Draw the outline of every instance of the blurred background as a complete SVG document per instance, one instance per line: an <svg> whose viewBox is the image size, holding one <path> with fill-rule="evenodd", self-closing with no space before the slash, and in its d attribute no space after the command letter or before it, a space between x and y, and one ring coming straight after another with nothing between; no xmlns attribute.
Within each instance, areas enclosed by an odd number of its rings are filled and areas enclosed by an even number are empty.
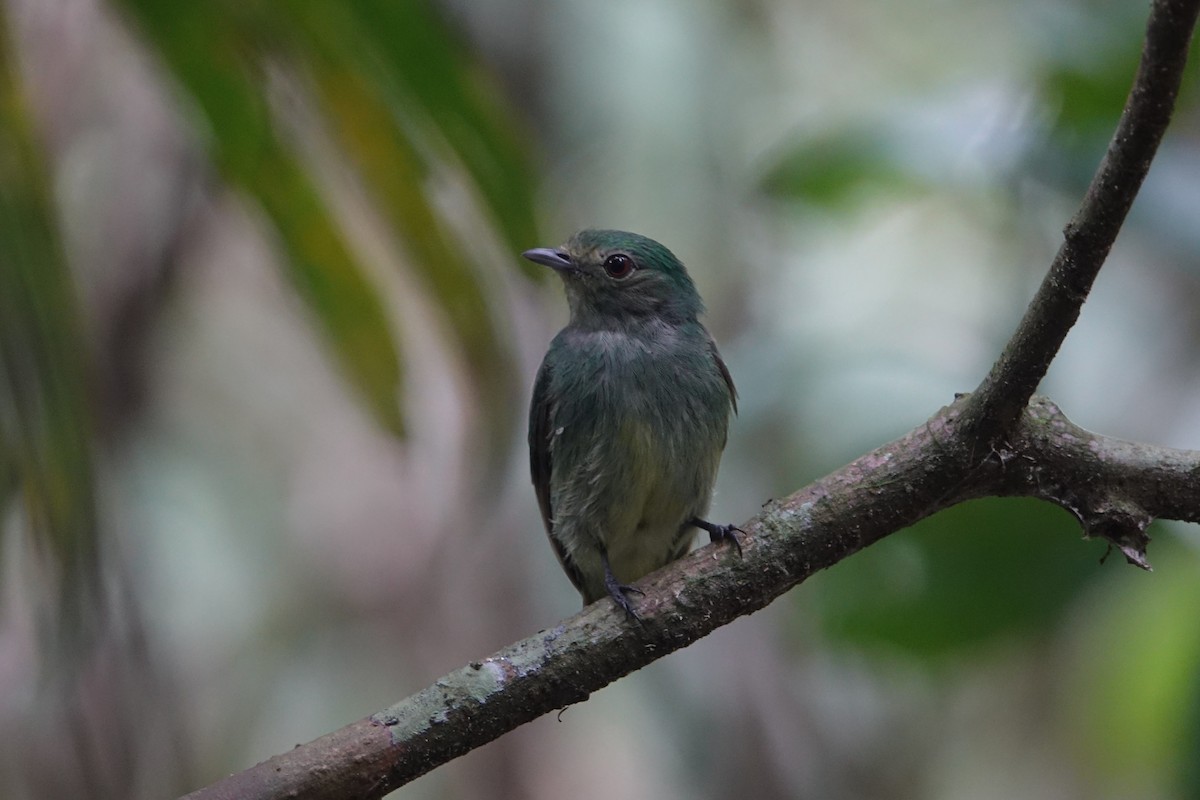
<svg viewBox="0 0 1200 800"><path fill-rule="evenodd" d="M985 374L1036 287L1111 133L1135 68L1147 9L1117 0L1019 2L708 0L165 3L161 0L4 0L0 19L0 797L162 798L188 791L381 709L454 669L576 612L579 602L544 539L526 469L525 411L536 365L567 312L558 281L516 254L590 226L633 229L665 242L690 268L742 397L710 517L733 522L918 424ZM402 791L410 798L1200 798L1200 537L1195 526L1155 524L1151 575L1109 557L1064 512L1040 502L990 500L957 507L837 565L750 618L424 777ZM1200 109L1193 63L1173 126L1106 269L1042 390L1090 430L1177 447L1200 448Z"/></svg>

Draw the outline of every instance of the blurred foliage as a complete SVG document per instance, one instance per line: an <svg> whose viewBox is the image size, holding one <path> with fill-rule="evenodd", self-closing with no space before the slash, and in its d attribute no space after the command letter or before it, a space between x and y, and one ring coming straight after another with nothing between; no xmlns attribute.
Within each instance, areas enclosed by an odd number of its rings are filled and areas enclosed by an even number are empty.
<svg viewBox="0 0 1200 800"><path fill-rule="evenodd" d="M1163 796L1194 797L1200 782L1200 627L1196 623L1200 565L1168 525L1154 525L1151 561L1163 568L1149 576L1127 567L1119 553L1106 553L1103 543L1081 543L1078 523L1062 509L1036 500L988 498L950 508L842 562L795 593L796 625L810 614L817 628L841 650L896 658L943 676L1013 644L1069 640L1080 627L1086 631L1066 663L1045 663L1046 679L1063 689L1054 699L1069 709L1068 737L1078 742L1078 758L1096 785L1110 786L1114 796L1148 796L1147 787L1156 787ZM1036 185L1069 205L1082 193L1110 139L1140 58L1141 40L1128 35L1135 27L1110 21L1090 37L1087 46L1048 47L1034 69L1037 133L1024 142L1002 175L1014 192L1010 213L1015 219L1030 195L1017 193L1021 186ZM862 198L910 197L943 188L914 162L892 128L855 117L836 128L796 136L770 160L758 184L789 219L800 219L813 212L852 214ZM1185 73L1173 142L1186 142L1189 113L1195 114L1200 74L1192 65ZM1189 153L1173 164L1166 150L1155 170L1190 169ZM1175 250L1179 269L1195 261L1194 251ZM1050 718L1062 708L1044 709Z"/></svg>
<svg viewBox="0 0 1200 800"><path fill-rule="evenodd" d="M427 3L205 3L177 5L150 0L126 0L122 5L206 119L212 157L225 178L258 201L279 232L293 283L326 333L336 359L384 429L401 434L402 363L383 302L306 162L291 142L272 105L271 68L290 69L310 87L349 159L355 164L456 337L481 396L497 400L484 408L506 410L518 393L505 343L483 290L476 243L458 241L456 228L431 196L438 172L464 167L507 250L518 251L535 241L530 176L514 126L484 88L485 77L468 59L452 34ZM3 86L0 162L0 339L4 370L0 396L0 501L19 488L35 535L74 578L63 581L64 588L85 586L94 574L96 553L89 399L84 383L88 355L75 296L76 288L62 256L43 155L37 151L20 80L15 77L6 31L0 52ZM490 442L496 451L508 440L496 413L490 418Z"/></svg>
<svg viewBox="0 0 1200 800"><path fill-rule="evenodd" d="M896 378L929 351L937 369L911 374L912 384L962 380L1006 328L1015 273L1038 270L1038 231L1057 228L1109 138L1136 64L1143 11L1054 4L1058 27L1029 44L1030 23L996 22L1012 68L997 77L995 60L956 72L943 44L979 36L972 3L938 7L939 24L909 27L881 5L864 14L815 3L793 19L788 4L752 4L771 25L734 24L740 4L637 4L638 12L528 3L504 32L484 3L452 2L466 31L450 27L436 3L363 0L348 3L119 0L114 4L174 85L220 176L258 206L275 229L291 281L329 344L330 354L381 428L396 435L430 420L404 420L398 400L407 380L403 353L430 343L398 341L397 303L380 288L296 124L312 117L402 253L456 350L497 454L514 459L513 407L524 403L510 311L485 258L545 243L535 234L532 169L499 82L538 94L536 131L546 142L557 224L622 220L669 232L680 207L697 241L720 240L742 255L720 275L729 291L709 298L727 330L721 343L747 399L723 466L723 504L753 509L763 484L817 471L806 435L841 438L813 420L825 413L853 417L835 390L794 396L780 386L829 386L857 371L871 379L861 406L883 416L907 388ZM240 450L201 453L178 420L142 416L121 443L96 442L80 284L63 259L51 187L61 166L40 151L24 93L36 82L14 77L9 37L0 33L0 512L20 504L35 539L73 589L72 569L92 574L98 553L94 469L120 485L112 494L128 547L130 593L153 607L147 646L192 669L183 695L206 713L180 713L181 745L208 775L226 772L389 699L399 679L415 685L556 613L523 550L544 546L523 473L504 503L471 506L452 457L435 466L356 440L330 458L327 438L272 461L300 473L262 479ZM849 559L797 591L785 626L815 619L811 647L895 656L961 689L982 657L1033 651L1037 676L1080 709L1069 733L1103 778L1070 776L1083 789L1156 770L1194 796L1200 783L1200 677L1195 559L1156 533L1152 577L1107 561L1065 512L1037 501L985 499L948 510ZM890 690L887 657L864 670L877 693L859 692L861 676L819 675L801 647L773 665L767 614L721 634L756 637L728 656L729 692L669 673L672 690L721 707L759 763L804 749L803 729L820 701L836 706L819 738L821 765L785 765L764 781L825 789L863 764L872 725L892 743L925 737L931 752L914 771L952 770L962 754L1002 761L989 740L939 741L946 718L919 718L864 723L856 715ZM851 320L840 340L813 350L756 293L783 296L791 314L803 306L790 273L824 274L809 259L854 247L846 234L883 243L860 261L822 325ZM960 290L905 271L877 223L950 190L951 203L931 204L937 225L916 226L918 259L950 259L998 312L978 321L976 304L942 316L934 295ZM597 733L583 724L557 736L552 760L532 727L434 781L498 761L514 785L562 786L534 770L592 768ZM672 765L658 748L697 714L642 697L612 724L630 765ZM196 402L187 423L206 432L247 395L192 398L196 370L183 379L154 364L145 368L170 387L150 403ZM883 371L863 299L875 288L914 319L883 333L915 351ZM122 688L86 686L106 739L126 748L106 704L130 703ZM151 334L163 340L213 324L207 297ZM762 449L738 461L738 436L769 426L771 458L790 467L764 477ZM962 127L963 100L992 93L1001 125ZM812 66L795 97L744 65L791 69ZM297 402L285 425L321 427L330 406ZM995 217L966 224L951 212L984 194ZM54 751L62 725L35 706L19 726L44 725ZM1029 741L1051 741L1040 706L1028 714ZM395 536L395 508L419 521L422 535ZM954 171L996 142L1005 136L966 183ZM796 224L803 236L763 245L762 231ZM67 26L28 48L51 48L85 33ZM731 764L738 781L753 770L724 750L703 766ZM939 81L913 85L906 52ZM489 67L474 60L471 33L498 59ZM463 520L483 520L488 542L464 535ZM1190 68L1183 103L1196 112L1196 70ZM830 126L779 135L797 117ZM911 286L925 303L900 306L896 293ZM166 360L180 355L179 343L158 341ZM780 203L744 203L757 188ZM1170 363L1181 384L1194 360ZM100 103L79 118L120 113ZM934 329L928 338L905 336L922 322ZM964 157L963 128L980 138ZM632 768L620 778L657 786ZM505 265L545 277L517 258ZM1113 322L1114 336L1144 342ZM1047 649L1069 663L1042 663ZM698 79L699 63L721 80ZM1023 213L1038 219L1003 228ZM1060 656L1078 638L1079 656ZM655 667L679 670L683 657Z"/></svg>
<svg viewBox="0 0 1200 800"><path fill-rule="evenodd" d="M786 150L773 164L762 180L763 189L774 198L798 200L815 207L823 207L831 211L844 211L864 194L884 190L907 192L919 191L924 184L905 165L893 148L894 137L877 127L840 129L822 136L804 139Z"/></svg>
<svg viewBox="0 0 1200 800"><path fill-rule="evenodd" d="M815 587L800 593L805 603L813 603L823 631L844 646L893 649L918 659L939 659L1010 637L1028 635L1049 629L1106 573L1098 568L1096 548L1081 546L1078 523L1063 510L1037 500L989 498L963 504L942 512L840 564ZM1081 51L1068 47L1048 49L1037 70L1037 93L1048 122L1021 152L1012 170L1071 196L1091 179L1127 97L1140 58L1142 39L1129 36L1129 29L1143 24L1142 10L1122 9ZM816 210L837 214L851 214L860 199L882 195L908 197L941 189L904 142L912 136L893 118L863 120L857 116L829 130L801 133L767 159L758 188L781 204L782 213L795 219ZM1196 106L1198 70L1188 69L1178 105L1182 109ZM1200 655L1197 651L1191 674L1200 674Z"/></svg>
<svg viewBox="0 0 1200 800"><path fill-rule="evenodd" d="M1108 37L1094 41L1084 57L1072 57L1068 52L1058 53L1044 64L1039 79L1038 93L1048 107L1051 128L1041 140L1042 149L1031 152L1026 161L1026 172L1039 175L1042 180L1080 191L1090 182L1100 153L1112 137L1116 121L1115 110L1123 108L1141 57L1141 41L1123 37ZM1193 105L1197 87L1197 69L1188 69L1184 72L1177 107L1182 109Z"/></svg>
<svg viewBox="0 0 1200 800"><path fill-rule="evenodd" d="M1038 500L989 498L964 503L936 514L897 536L890 537L836 567L837 578L824 583L816 598L823 627L836 639L869 647L886 646L922 658L961 654L962 650L1004 637L1024 635L1052 626L1081 590L1100 574L1095 549L1080 544L1078 524L1062 509Z"/></svg>
<svg viewBox="0 0 1200 800"><path fill-rule="evenodd" d="M1079 685L1075 711L1083 751L1104 753L1115 741L1120 741L1120 758L1096 759L1095 768L1114 783L1139 775L1148 781L1169 779L1178 773L1181 785L1195 781L1196 754L1200 753L1200 629L1193 610L1200 607L1200 562L1195 553L1169 540L1161 541L1157 557L1172 568L1154 573L1153 579L1109 587L1091 603L1092 623L1085 631L1080 651L1102 657L1085 656L1075 675ZM1195 797L1194 791L1184 791L1180 796Z"/></svg>
<svg viewBox="0 0 1200 800"><path fill-rule="evenodd" d="M40 554L46 557L63 602L55 627L74 634L93 598L99 547L92 486L91 439L92 426L85 377L86 346L81 334L73 281L62 256L41 155L35 145L4 22L0 15L0 513L14 493L20 500L25 520Z"/></svg>
<svg viewBox="0 0 1200 800"><path fill-rule="evenodd" d="M306 80L348 157L352 160L451 325L483 397L515 399L509 356L492 320L472 242L457 241L455 228L430 196L436 172L463 164L511 252L535 242L532 183L514 126L482 87L482 77L428 4L376 2L349 4L164 4L155 0L128 0L122 4L204 116L213 159L224 177L259 202L278 230L296 288L324 330L339 363L384 428L401 434L401 359L383 303L306 162L290 141L271 103L270 67L285 67ZM31 140L29 115L12 72L5 39L2 201L0 313L6 372L0 417L6 447L0 456L0 487L9 488L20 475L28 512L60 560L89 563L94 553L87 393L82 389L86 355L70 278L61 255L42 157ZM493 445L509 437L492 426Z"/></svg>
<svg viewBox="0 0 1200 800"><path fill-rule="evenodd" d="M1135 42L1123 42L1087 69L1065 63L1051 65L1042 79L1041 91L1050 101L1059 103L1054 116L1054 133L1060 144L1073 144L1082 140L1091 144L1098 136L1105 139L1111 136L1113 128L1113 110L1124 105L1130 82L1139 61L1140 51Z"/></svg>
<svg viewBox="0 0 1200 800"><path fill-rule="evenodd" d="M457 337L482 396L501 399L490 408L504 408L515 395L507 353L471 257L478 252L445 217L430 194L438 170L464 165L511 251L535 241L531 184L523 153L510 122L482 88L483 76L471 65L451 33L426 3L200 3L181 6L150 0L122 0L152 46L160 52L172 74L194 98L209 123L213 157L227 179L257 199L279 229L297 287L324 326L342 364L385 427L398 432L403 428L397 400L401 364L382 305L331 211L272 113L268 69L279 66L310 82L338 140L378 202Z"/></svg>
<svg viewBox="0 0 1200 800"><path fill-rule="evenodd" d="M294 39L280 37L262 4L196 3L181 6L152 1L125 5L139 17L150 43L159 49L175 77L186 87L207 117L213 142L213 157L227 178L256 197L279 230L289 258L294 282L325 328L341 362L385 426L399 433L402 423L395 397L400 377L398 357L381 304L364 277L342 233L301 162L278 133L265 95L264 60L275 48Z"/></svg>

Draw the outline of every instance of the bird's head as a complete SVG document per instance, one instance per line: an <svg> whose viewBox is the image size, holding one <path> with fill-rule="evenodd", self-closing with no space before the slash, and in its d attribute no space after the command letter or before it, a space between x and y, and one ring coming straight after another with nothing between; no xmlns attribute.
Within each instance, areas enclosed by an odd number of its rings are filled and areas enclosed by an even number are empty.
<svg viewBox="0 0 1200 800"><path fill-rule="evenodd" d="M522 254L525 258L550 267L557 271L564 281L573 323L596 323L630 321L639 318L656 318L670 322L694 321L703 309L702 302L682 263L665 247L656 241L634 233L611 230L585 230L573 235L562 247L530 249Z"/></svg>

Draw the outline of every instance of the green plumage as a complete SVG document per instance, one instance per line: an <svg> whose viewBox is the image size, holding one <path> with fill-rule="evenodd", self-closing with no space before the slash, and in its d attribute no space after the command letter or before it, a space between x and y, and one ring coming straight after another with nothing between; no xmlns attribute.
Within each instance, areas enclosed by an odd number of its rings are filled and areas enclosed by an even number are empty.
<svg viewBox="0 0 1200 800"><path fill-rule="evenodd" d="M608 595L633 614L622 587L686 553L698 524L715 539L732 537L732 528L704 522L736 397L734 386L712 339L698 319L703 304L682 264L663 245L639 235L616 231L582 231L561 248L526 251L525 257L555 268L563 278L571 311L570 323L554 339L537 375L530 412L529 439L532 475L546 529L564 568L587 604Z"/></svg>

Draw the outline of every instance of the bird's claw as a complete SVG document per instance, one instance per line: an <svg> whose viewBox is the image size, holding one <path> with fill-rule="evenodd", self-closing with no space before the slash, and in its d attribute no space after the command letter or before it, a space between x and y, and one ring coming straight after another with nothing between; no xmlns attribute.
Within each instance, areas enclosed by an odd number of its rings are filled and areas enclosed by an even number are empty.
<svg viewBox="0 0 1200 800"><path fill-rule="evenodd" d="M737 551L739 558L742 557L742 546L735 533L741 533L745 536L745 531L732 524L716 524L698 518L691 520L691 524L704 530L709 534L711 544L726 540L732 543Z"/></svg>
<svg viewBox="0 0 1200 800"><path fill-rule="evenodd" d="M606 553L602 557L605 574L604 578L605 586L609 595L631 620L640 623L641 619L634 609L627 594L634 593L644 597L644 592L636 587L620 583L613 574Z"/></svg>

